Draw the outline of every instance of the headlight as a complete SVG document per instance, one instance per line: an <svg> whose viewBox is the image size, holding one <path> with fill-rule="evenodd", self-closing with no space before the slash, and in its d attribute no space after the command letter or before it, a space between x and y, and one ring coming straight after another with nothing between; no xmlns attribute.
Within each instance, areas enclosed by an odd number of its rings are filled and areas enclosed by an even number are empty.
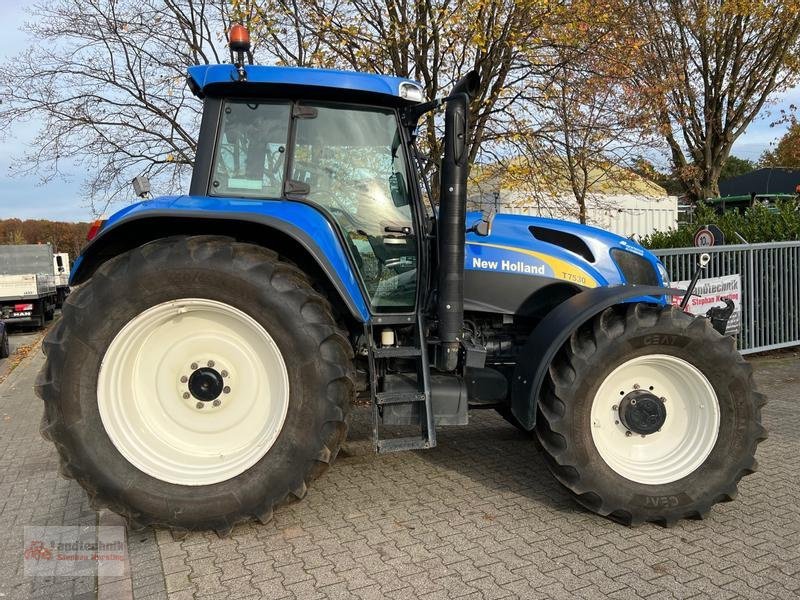
<svg viewBox="0 0 800 600"><path fill-rule="evenodd" d="M410 82L401 82L399 86L399 94L401 98L415 102L422 102L424 99L424 91L418 84Z"/></svg>
<svg viewBox="0 0 800 600"><path fill-rule="evenodd" d="M665 287L670 287L671 283L669 275L666 269L661 262L657 262L657 269L660 277L662 281L662 285Z"/></svg>

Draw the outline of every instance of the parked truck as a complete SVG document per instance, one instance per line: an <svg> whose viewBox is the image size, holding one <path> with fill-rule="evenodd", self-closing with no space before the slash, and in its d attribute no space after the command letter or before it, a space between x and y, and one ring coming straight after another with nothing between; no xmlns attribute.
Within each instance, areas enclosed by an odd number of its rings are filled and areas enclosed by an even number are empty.
<svg viewBox="0 0 800 600"><path fill-rule="evenodd" d="M251 65L247 32L238 24L230 31L231 64L191 66L187 84L204 106L189 194L142 201L93 226L90 241L74 264L63 316L43 343L47 359L36 385L45 407L41 430L61 455L61 472L82 484L95 507L110 507L134 526L156 525L225 532L244 519L270 520L275 507L304 497L309 485L335 460L347 433L347 412L359 392L370 397L375 451L429 450L437 445L437 426L467 424L470 409L495 409L522 431L535 433L552 472L584 508L628 524L704 517L715 503L735 498L738 480L755 469L755 447L767 435L759 420L763 399L732 338L719 334L704 317L691 317L668 303L675 291L657 258L635 242L593 227L536 217L466 213L468 120L479 75L469 72L445 97L426 101L422 85L407 79L363 73ZM428 206L415 141L421 116L445 108L437 208Z"/></svg>
<svg viewBox="0 0 800 600"><path fill-rule="evenodd" d="M57 281L54 272L54 256L50 244L29 244L25 245L0 245L0 318L8 323L18 323L42 326L53 317L58 297Z"/></svg>

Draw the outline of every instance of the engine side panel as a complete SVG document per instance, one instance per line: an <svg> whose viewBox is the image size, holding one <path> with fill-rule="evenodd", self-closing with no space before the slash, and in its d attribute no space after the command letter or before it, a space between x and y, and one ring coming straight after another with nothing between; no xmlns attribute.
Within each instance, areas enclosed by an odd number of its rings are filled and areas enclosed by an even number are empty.
<svg viewBox="0 0 800 600"><path fill-rule="evenodd" d="M519 215L496 215L490 236L481 237L473 233L468 234L466 243L464 288L466 310L505 314L530 314L530 298L547 294L546 289L558 290L559 299L563 299L565 288L575 293L600 287L648 283L664 283L658 274L658 261L656 257L633 241L597 228L564 221ZM621 253L638 262L649 277L644 281L627 281L618 262L613 258ZM467 224L480 220L480 213L468 213ZM544 240L533 233L542 230L552 233ZM559 245L559 236L565 240Z"/></svg>

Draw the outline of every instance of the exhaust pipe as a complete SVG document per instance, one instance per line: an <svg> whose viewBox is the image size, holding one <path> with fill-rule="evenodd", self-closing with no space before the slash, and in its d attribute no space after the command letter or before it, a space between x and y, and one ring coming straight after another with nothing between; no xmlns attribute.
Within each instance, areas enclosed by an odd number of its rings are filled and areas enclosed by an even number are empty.
<svg viewBox="0 0 800 600"><path fill-rule="evenodd" d="M437 317L441 352L437 356L436 367L443 371L453 371L457 367L460 345L459 339L464 326L463 291L465 248L466 191L468 167L468 152L467 137L470 99L477 93L480 80L476 71L471 71L456 83L446 101L444 140L444 151L440 175L440 186L438 221L438 298Z"/></svg>

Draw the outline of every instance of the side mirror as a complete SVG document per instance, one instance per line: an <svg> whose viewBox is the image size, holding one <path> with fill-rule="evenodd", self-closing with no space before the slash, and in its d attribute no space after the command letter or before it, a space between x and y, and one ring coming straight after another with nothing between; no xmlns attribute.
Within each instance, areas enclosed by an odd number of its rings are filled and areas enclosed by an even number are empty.
<svg viewBox="0 0 800 600"><path fill-rule="evenodd" d="M472 232L481 237L487 237L491 234L493 222L496 215L493 209L483 213L481 219L472 225L467 231L468 233Z"/></svg>
<svg viewBox="0 0 800 600"><path fill-rule="evenodd" d="M400 208L409 205L409 196L405 181L402 174L395 171L389 178L389 187L392 200L395 207Z"/></svg>
<svg viewBox="0 0 800 600"><path fill-rule="evenodd" d="M147 197L150 193L150 183L148 177L141 175L136 177L132 180L132 184L135 193L137 197L143 198Z"/></svg>
<svg viewBox="0 0 800 600"><path fill-rule="evenodd" d="M56 263L58 270L59 273L63 273L65 269L64 268L63 259L61 255L57 255L56 258Z"/></svg>

